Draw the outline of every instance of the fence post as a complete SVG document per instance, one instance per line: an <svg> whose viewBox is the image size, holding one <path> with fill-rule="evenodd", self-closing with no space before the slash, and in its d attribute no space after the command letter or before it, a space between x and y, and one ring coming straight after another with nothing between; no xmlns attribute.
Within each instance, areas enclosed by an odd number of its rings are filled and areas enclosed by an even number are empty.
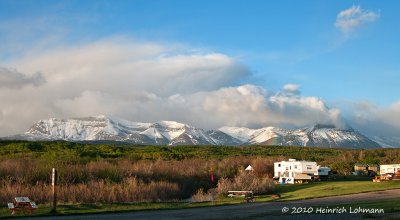
<svg viewBox="0 0 400 220"><path fill-rule="evenodd" d="M55 168L53 168L52 171L52 202L51 211L52 213L56 213L57 199L57 172Z"/></svg>

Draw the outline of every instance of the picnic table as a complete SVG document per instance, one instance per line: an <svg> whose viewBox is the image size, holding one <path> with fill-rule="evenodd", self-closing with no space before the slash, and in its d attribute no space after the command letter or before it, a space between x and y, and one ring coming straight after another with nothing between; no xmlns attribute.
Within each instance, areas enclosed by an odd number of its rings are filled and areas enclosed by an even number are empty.
<svg viewBox="0 0 400 220"><path fill-rule="evenodd" d="M13 202L12 203L8 203L8 207L11 211L13 215L14 214L18 211L29 212L30 214L38 208L38 207L34 201L32 201L27 197L15 197Z"/></svg>
<svg viewBox="0 0 400 220"><path fill-rule="evenodd" d="M255 200L255 198L253 194L253 191L228 191L228 197L229 197L233 199L233 197L238 196L244 197L244 201L247 202L254 202Z"/></svg>

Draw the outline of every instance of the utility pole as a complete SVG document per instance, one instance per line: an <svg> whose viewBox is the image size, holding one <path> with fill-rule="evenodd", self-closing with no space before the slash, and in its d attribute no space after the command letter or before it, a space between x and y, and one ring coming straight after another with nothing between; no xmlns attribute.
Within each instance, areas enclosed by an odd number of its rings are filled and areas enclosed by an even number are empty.
<svg viewBox="0 0 400 220"><path fill-rule="evenodd" d="M156 133L156 129L155 126L153 132L154 130L154 139L156 146L157 144Z"/></svg>
<svg viewBox="0 0 400 220"><path fill-rule="evenodd" d="M51 211L53 214L56 213L57 199L57 172L55 168L53 168L52 171L52 202Z"/></svg>

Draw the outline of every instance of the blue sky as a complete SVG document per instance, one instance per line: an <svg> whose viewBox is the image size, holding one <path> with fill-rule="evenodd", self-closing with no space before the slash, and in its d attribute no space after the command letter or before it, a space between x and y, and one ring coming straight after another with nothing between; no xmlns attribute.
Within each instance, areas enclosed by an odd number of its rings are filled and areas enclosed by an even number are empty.
<svg viewBox="0 0 400 220"><path fill-rule="evenodd" d="M284 93L282 88L289 84L294 86L295 94L298 98L295 103L304 104L301 98L315 98L321 100L328 109L338 109L343 117L347 117L346 121L356 121L375 113L381 116L376 119L381 121L397 113L397 105L399 101L400 63L399 25L400 19L398 11L400 4L396 1L245 1L198 1L194 0L188 1L88 1L0 0L0 63L9 78L14 70L13 80L18 79L30 80L51 83L57 74L53 67L44 68L46 54L64 54L68 51L91 47L93 43L100 48L106 45L150 45L163 48L160 53L154 52L154 57L167 56L186 57L199 56L207 60L207 55L218 55L218 62L233 64L225 69L239 71L232 76L224 72L220 78L227 81L212 82L209 86L207 80L195 83L205 85L197 90L178 89L168 95L181 95L184 100L195 93L219 91L248 84L262 90L265 98ZM75 98L72 94L61 97L50 97L42 101L56 106L65 99L77 100L86 91L117 95L105 87L84 88ZM37 114L42 117L53 116L70 116L74 114L59 111L55 108L45 114ZM130 119L158 120L156 116L148 117L138 113ZM288 124L289 120L275 121L267 120L264 124ZM248 118L247 122L235 124L261 126ZM127 117L122 111L110 110L105 114L112 113ZM159 92L146 88L141 90L160 96ZM37 118L26 115L26 124ZM8 115L3 107L3 119ZM187 71L204 67L196 66ZM35 84L37 90L45 90ZM183 119L171 115L171 119ZM308 123L293 123L298 126ZM355 114L362 109L368 111ZM92 114L89 110L81 114ZM57 59L61 66L66 64ZM341 12L343 20L339 25ZM239 68L245 68L241 74ZM269 112L276 107L270 107ZM294 112L285 109L281 111Z"/></svg>
<svg viewBox="0 0 400 220"><path fill-rule="evenodd" d="M254 76L243 80L275 90L287 83L301 84L303 93L307 95L316 95L328 100L339 101L344 99L355 100L370 100L382 105L388 105L398 99L396 84L399 80L400 62L396 62L400 52L397 41L400 37L397 29L399 20L396 1L310 1L304 2L296 1L151 1L0 1L0 17L3 22L12 21L24 21L28 22L48 18L48 22L65 29L66 34L59 41L73 43L93 40L119 34L129 35L142 40L185 43L197 48L225 53L238 58L254 72ZM356 4L365 9L379 14L379 18L373 22L361 25L347 38L334 25L337 13ZM36 30L36 33L29 33L27 37L19 40L29 42L32 38L41 38L48 34L45 30ZM50 31L58 27L51 27Z"/></svg>

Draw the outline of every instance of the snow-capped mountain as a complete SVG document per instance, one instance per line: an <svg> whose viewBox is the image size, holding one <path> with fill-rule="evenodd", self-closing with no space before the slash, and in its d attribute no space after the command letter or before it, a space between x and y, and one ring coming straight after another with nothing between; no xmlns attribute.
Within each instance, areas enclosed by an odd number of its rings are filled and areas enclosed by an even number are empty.
<svg viewBox="0 0 400 220"><path fill-rule="evenodd" d="M318 125L308 128L293 130L289 130L273 127L267 127L259 129L252 129L240 127L224 127L220 128L220 131L240 140L245 144L250 145L254 144L263 145L301 146L309 146L332 147L359 148L378 148L380 145L354 130L350 128L344 129L338 129L333 126Z"/></svg>
<svg viewBox="0 0 400 220"><path fill-rule="evenodd" d="M275 127L268 127L257 129L253 129L242 127L221 127L220 129L207 131L185 124L180 123L173 121L162 121L154 123L144 123L132 122L116 118L101 116L70 119L67 120L52 118L40 121L35 124L24 134L7 137L6 139L45 140L90 141L121 141L146 145L230 145L234 146L239 145L268 145L301 146L336 147L353 148L376 148L381 146L355 130L350 128L344 129L339 129L332 126L326 126L318 125L308 128L293 130L287 130Z"/></svg>
<svg viewBox="0 0 400 220"><path fill-rule="evenodd" d="M217 144L222 145L235 146L243 144L244 143L240 140L225 133L221 131L217 130L209 130L211 131L206 131L206 134L210 136Z"/></svg>
<svg viewBox="0 0 400 220"><path fill-rule="evenodd" d="M102 140L131 142L138 144L174 145L189 144L189 145L208 144L213 145L220 144L208 135L203 130L184 124L172 121L162 121L154 123L140 123L102 116L78 118L68 120L52 118L45 120L41 120L32 126L28 131L21 135L12 136L8 138L35 140L56 140L79 141L95 141Z"/></svg>

